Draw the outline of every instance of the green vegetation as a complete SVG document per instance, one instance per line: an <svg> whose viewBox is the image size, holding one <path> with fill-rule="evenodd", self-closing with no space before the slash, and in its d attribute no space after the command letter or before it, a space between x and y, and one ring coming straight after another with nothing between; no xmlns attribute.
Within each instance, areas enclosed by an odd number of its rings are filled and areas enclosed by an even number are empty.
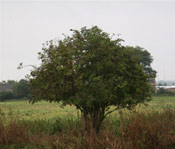
<svg viewBox="0 0 175 149"><path fill-rule="evenodd" d="M76 109L74 106L66 106L63 108L62 109L58 103L49 103L45 101L42 101L38 103L33 104L33 105L28 103L30 102L27 100L12 100L10 101L0 102L0 109L7 114L12 111L13 111L13 115L16 116L21 119L31 120L46 119L51 119L59 116L62 117L69 117L76 116L78 111Z"/></svg>
<svg viewBox="0 0 175 149"><path fill-rule="evenodd" d="M66 148L71 149L101 149L101 147L113 149L124 149L157 148L174 148L175 144L175 97L168 96L170 97L154 97L153 101L146 103L150 106L138 105L134 111L129 111L125 109L110 114L103 124L102 129L98 135L94 131L91 126L89 134L85 129L84 124L81 117L77 118L77 109L73 106L67 106L63 109L56 103L49 103L42 101L33 105L29 104L29 102L25 100L21 101L22 100L0 102L0 148L9 149L9 148L18 149L62 149Z"/></svg>
<svg viewBox="0 0 175 149"><path fill-rule="evenodd" d="M57 117L64 118L64 117L71 118L77 118L77 114L80 115L80 111L77 110L75 106L70 106L68 105L63 108L62 109L61 104L59 104L56 102L50 103L45 101L41 101L37 103L33 104L29 104L29 101L27 100L14 100L10 101L0 102L0 108L7 116L9 112L10 113L13 113L13 116L21 119L30 120L36 120L40 119L43 120L47 120L52 119ZM150 111L154 110L155 111L159 111L159 112L167 108L175 108L175 97L171 96L161 96L159 97L155 96L153 100L149 102L146 103L147 106L141 104L136 107L137 111ZM115 112L111 114L110 115L110 116L115 115L119 112Z"/></svg>
<svg viewBox="0 0 175 149"><path fill-rule="evenodd" d="M115 39L108 34L104 32L96 26L89 29L85 27L80 30L73 30L72 36L65 36L64 40L55 41L51 41L43 45L42 52L39 52L39 58L42 64L38 67L33 66L33 69L28 77L28 80L21 80L18 82L2 82L14 86L9 90L4 90L4 84L2 84L4 91L0 93L0 97L4 102L0 102L0 148L9 148L18 149L22 148L51 149L100 149L104 148L119 149L162 148L172 148L175 144L175 110L172 109L174 102L173 98L162 99L157 97L150 103L153 85L156 73L151 66L153 59L148 51L140 47L123 46L121 43L123 40L119 38ZM16 100L6 101L13 98L19 98L17 99L27 98L31 100ZM21 63L19 68L25 67ZM146 104L150 106L142 105Z"/></svg>
<svg viewBox="0 0 175 149"><path fill-rule="evenodd" d="M88 29L85 27L80 30L72 30L73 32L72 36L67 36L62 40L48 42L43 47L41 52L39 52L39 58L42 62L39 67L34 67L29 76L32 97L30 101L33 103L42 100L46 100L46 101L62 103L62 106L69 105L74 105L77 109L81 111L86 127L86 131L90 128L89 124L91 123L96 132L98 133L106 116L111 113L122 108L131 108L140 103L151 100L151 93L152 87L149 80L155 77L156 72L152 69L151 64L153 60L149 52L137 46L137 47L124 46L120 43L124 40L119 38L115 39L111 37L108 33L104 32L96 26ZM113 109L109 108L113 105Z"/></svg>
<svg viewBox="0 0 175 149"><path fill-rule="evenodd" d="M155 95L158 96L175 96L175 91L170 91L166 89L162 88L160 88L160 89L156 91Z"/></svg>
<svg viewBox="0 0 175 149"><path fill-rule="evenodd" d="M12 100L14 99L29 98L30 96L29 82L27 80L23 79L22 79L18 82L11 80L7 80L9 81L5 82L6 81L0 82L0 101Z"/></svg>

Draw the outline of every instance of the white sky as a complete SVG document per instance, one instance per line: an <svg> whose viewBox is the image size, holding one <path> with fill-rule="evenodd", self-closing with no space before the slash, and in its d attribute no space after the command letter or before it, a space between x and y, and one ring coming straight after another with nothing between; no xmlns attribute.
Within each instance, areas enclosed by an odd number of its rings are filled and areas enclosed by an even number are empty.
<svg viewBox="0 0 175 149"><path fill-rule="evenodd" d="M70 28L79 29L85 26L90 27L96 25L106 32L112 33L121 34L120 38L125 40L124 44L134 46L138 45L148 50L152 55L154 59L153 68L158 71L158 80L175 80L175 5L175 1L143 0L138 1L130 0L117 1L101 0L88 0L90 1L83 0L79 1L73 0L62 1L44 0L25 0L21 1L13 0L0 0L0 81L9 79L18 80L23 78L29 73L31 68L25 68L21 70L17 70L17 67L21 61L24 65L33 64L39 65L38 55L37 54L42 49L42 43L57 37L63 37L61 33L70 34Z"/></svg>

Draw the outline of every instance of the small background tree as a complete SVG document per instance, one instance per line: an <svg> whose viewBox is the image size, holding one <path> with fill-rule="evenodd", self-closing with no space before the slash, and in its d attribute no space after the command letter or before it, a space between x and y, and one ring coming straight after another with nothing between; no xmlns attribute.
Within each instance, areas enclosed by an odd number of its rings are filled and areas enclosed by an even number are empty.
<svg viewBox="0 0 175 149"><path fill-rule="evenodd" d="M11 80L5 81L1 83L0 81L0 101L3 101L16 99L29 98L30 96L30 92L29 81L25 80L26 79L21 79L21 80L17 82L18 81Z"/></svg>
<svg viewBox="0 0 175 149"><path fill-rule="evenodd" d="M13 89L13 93L15 98L19 99L20 98L28 98L30 96L30 92L29 83L27 80L22 79L18 82L17 82Z"/></svg>
<svg viewBox="0 0 175 149"><path fill-rule="evenodd" d="M47 42L43 47L41 52L39 54L39 58L42 62L40 66L32 70L29 78L32 95L32 103L36 102L40 100L45 100L51 102L60 102L63 106L68 104L73 105L82 112L82 115L85 121L86 127L88 130L88 123L91 122L93 127L97 133L99 132L101 125L106 116L117 109L124 108L129 108L143 102L151 99L151 91L149 81L149 79L153 77L152 73L147 73L146 69L152 61L152 58L148 52L144 55L145 51L143 48L136 51L137 48L125 46L121 46L122 39L113 40L109 35L110 34L104 32L96 26L89 29L85 27L80 30L73 30L73 36L66 36L63 40ZM115 108L111 110L110 106L115 106ZM147 60L144 60L146 56Z"/></svg>

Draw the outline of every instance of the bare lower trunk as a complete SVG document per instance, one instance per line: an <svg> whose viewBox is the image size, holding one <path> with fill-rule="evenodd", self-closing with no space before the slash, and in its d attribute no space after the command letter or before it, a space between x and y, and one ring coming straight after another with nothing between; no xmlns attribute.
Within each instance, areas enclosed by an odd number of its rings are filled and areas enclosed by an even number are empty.
<svg viewBox="0 0 175 149"><path fill-rule="evenodd" d="M96 133L99 133L101 127L105 117L104 114L104 113L95 112L90 115L89 115L85 112L84 111L83 116L85 124L85 128L89 133L90 131L90 129L94 129Z"/></svg>

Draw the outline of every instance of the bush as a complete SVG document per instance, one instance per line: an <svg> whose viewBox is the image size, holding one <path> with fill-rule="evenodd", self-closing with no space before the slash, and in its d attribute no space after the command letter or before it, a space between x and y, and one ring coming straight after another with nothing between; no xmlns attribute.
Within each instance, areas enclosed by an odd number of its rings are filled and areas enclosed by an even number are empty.
<svg viewBox="0 0 175 149"><path fill-rule="evenodd" d="M8 100L14 98L14 96L13 92L9 91L2 91L4 92L0 92L0 101L3 101Z"/></svg>
<svg viewBox="0 0 175 149"><path fill-rule="evenodd" d="M140 103L151 100L151 96L152 86L150 85L149 80L155 78L156 72L152 69L150 64L153 60L151 54L146 50L140 47L122 46L121 43L123 40L119 38L115 39L111 38L109 34L103 31L96 26L93 27L88 29L89 28L84 27L79 30L72 30L73 32L72 36L66 36L63 40L51 41L43 45L42 51L37 54L39 54L39 58L42 62L39 67L35 67L28 76L31 89L31 102L34 103L41 100L45 100L51 102L55 102L62 103L62 106L69 105L74 105L77 109L81 111L86 126L86 130L89 131L89 124L91 123L98 134L103 122L107 115L121 108L130 108ZM115 107L114 109L110 109L111 105ZM22 67L21 63L20 67Z"/></svg>
<svg viewBox="0 0 175 149"><path fill-rule="evenodd" d="M24 97L28 98L30 96L30 92L29 83L27 80L22 79L18 82L17 82L13 89L13 91L15 98L19 99L22 98L26 98Z"/></svg>
<svg viewBox="0 0 175 149"><path fill-rule="evenodd" d="M18 82L16 82L12 80L7 81L9 82L4 82L3 85L0 81L0 101L4 101L14 99L29 98L30 98L30 91L29 82L26 80L22 79ZM9 91L10 90L12 91Z"/></svg>
<svg viewBox="0 0 175 149"><path fill-rule="evenodd" d="M123 147L123 148L138 149L142 148L149 149L151 148L156 149L166 148L170 149L175 147L175 111L170 109L166 109L165 111L161 113L157 112L149 113L139 113L133 114L126 118L123 118L121 125L120 131L121 133L121 140Z"/></svg>

